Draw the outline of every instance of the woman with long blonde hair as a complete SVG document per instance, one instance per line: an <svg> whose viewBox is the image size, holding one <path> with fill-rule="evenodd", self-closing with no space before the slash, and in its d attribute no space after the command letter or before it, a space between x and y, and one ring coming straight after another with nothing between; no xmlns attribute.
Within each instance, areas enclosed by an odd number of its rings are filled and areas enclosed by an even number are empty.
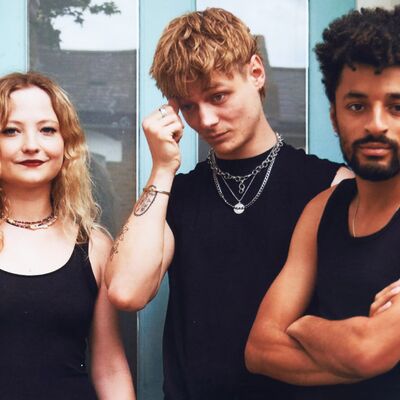
<svg viewBox="0 0 400 400"><path fill-rule="evenodd" d="M133 384L118 332L116 313L108 301L103 280L103 271L111 246L111 240L96 224L98 210L91 193L91 184L87 166L88 152L76 112L64 91L54 82L41 74L30 72L10 74L0 79L0 323L0 398L10 400L22 399L47 400L135 399ZM87 340L89 344L91 380L88 375L85 358Z"/></svg>

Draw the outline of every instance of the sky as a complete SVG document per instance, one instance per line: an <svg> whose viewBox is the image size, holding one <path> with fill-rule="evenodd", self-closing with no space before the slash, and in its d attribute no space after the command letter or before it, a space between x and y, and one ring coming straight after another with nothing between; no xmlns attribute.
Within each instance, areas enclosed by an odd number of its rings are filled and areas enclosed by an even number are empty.
<svg viewBox="0 0 400 400"><path fill-rule="evenodd" d="M207 7L221 7L233 12L247 24L253 33L263 35L266 41L270 64L273 66L299 68L304 68L307 64L308 10L308 0L197 0L197 8L201 10ZM129 50L137 47L137 0L114 0L122 13L110 16L86 14L83 26L74 23L72 17L60 17L55 20L54 26L61 31L61 48L65 49L86 50ZM101 3L103 0L94 0L92 4Z"/></svg>
<svg viewBox="0 0 400 400"><path fill-rule="evenodd" d="M82 26L74 22L72 17L67 16L59 17L54 20L54 28L61 30L61 48L71 50L129 50L137 48L136 27L137 29L137 0L113 0L122 13L109 16L103 14L93 15L87 12L84 17L85 20ZM95 0L90 4L98 4L103 2L103 0Z"/></svg>

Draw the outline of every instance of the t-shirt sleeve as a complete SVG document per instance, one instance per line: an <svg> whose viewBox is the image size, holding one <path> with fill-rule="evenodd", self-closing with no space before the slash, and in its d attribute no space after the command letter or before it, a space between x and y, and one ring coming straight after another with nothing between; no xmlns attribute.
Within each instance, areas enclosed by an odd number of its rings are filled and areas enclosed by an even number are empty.
<svg viewBox="0 0 400 400"><path fill-rule="evenodd" d="M175 176L171 189L170 199L169 200L167 210L167 222L174 233L177 222L178 215L177 215L176 211L180 209L179 203L182 202L182 194L184 179L184 174L179 174Z"/></svg>
<svg viewBox="0 0 400 400"><path fill-rule="evenodd" d="M330 187L339 168L345 165L323 159L321 159L314 155L308 155L302 150L297 150L297 155L299 158L297 165L303 167L297 169L296 173L302 175L297 177L297 181L302 187L297 188L298 192L303 194L306 203L319 193Z"/></svg>

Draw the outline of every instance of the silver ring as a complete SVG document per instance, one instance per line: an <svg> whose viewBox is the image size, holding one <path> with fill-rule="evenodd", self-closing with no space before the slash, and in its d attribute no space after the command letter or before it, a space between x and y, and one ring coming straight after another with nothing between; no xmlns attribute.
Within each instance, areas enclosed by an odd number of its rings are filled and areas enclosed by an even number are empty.
<svg viewBox="0 0 400 400"><path fill-rule="evenodd" d="M160 114L161 112L161 117L164 118L168 115L167 109L166 111L164 104L163 107L162 105L159 109Z"/></svg>

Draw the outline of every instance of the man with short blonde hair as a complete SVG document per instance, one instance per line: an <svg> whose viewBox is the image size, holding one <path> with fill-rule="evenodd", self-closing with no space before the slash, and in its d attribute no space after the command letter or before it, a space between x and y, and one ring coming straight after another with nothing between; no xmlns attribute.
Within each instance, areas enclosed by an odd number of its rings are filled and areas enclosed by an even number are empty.
<svg viewBox="0 0 400 400"><path fill-rule="evenodd" d="M167 26L158 44L151 72L168 101L144 119L143 126L153 159L153 168L147 185L115 246L107 275L110 299L118 306L127 309L141 309L154 297L167 270L169 275L170 294L164 333L164 391L166 400L225 400L288 399L288 386L268 378L254 376L247 372L244 363L244 350L247 337L262 295L278 273L285 260L291 233L297 218L307 201L332 183L340 165L310 156L283 143L282 137L271 128L264 114L262 104L265 80L264 66L254 38L245 24L232 14L222 9L208 9L180 16ZM180 164L179 140L184 132L180 112L185 120L211 147L208 162L200 162L192 172L174 177Z"/></svg>

